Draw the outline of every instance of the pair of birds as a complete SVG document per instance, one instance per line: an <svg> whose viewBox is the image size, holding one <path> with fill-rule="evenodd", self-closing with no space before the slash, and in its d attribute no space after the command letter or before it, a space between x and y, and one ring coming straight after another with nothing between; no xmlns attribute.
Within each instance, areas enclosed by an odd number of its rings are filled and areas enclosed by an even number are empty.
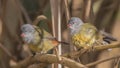
<svg viewBox="0 0 120 68"><path fill-rule="evenodd" d="M61 43L65 43L66 42L61 42L56 40L52 35L45 30L44 29L40 29L39 27L29 24L25 24L21 26L21 30L22 32L21 36L22 36L24 42L26 42L29 46L30 50L34 53L38 52L39 53L46 53L50 50L57 46L57 45ZM93 46L94 44L99 42L101 43L105 41L103 41L104 37L100 37L101 35L97 30L95 26L94 26L89 23L83 23L81 19L77 17L73 17L69 20L68 25L68 26L70 30L71 39L73 44L74 45L78 48L85 48Z"/></svg>

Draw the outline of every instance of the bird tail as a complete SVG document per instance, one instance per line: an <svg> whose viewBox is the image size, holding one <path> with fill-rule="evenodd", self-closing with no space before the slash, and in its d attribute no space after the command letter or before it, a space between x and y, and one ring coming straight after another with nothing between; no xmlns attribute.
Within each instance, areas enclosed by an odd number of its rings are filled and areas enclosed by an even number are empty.
<svg viewBox="0 0 120 68"><path fill-rule="evenodd" d="M62 41L58 41L59 43L67 45L70 45L70 43Z"/></svg>
<svg viewBox="0 0 120 68"><path fill-rule="evenodd" d="M112 40L113 41L117 41L117 39L113 37L113 36L106 32L102 31L99 32L104 36L103 39L104 41L110 44Z"/></svg>
<svg viewBox="0 0 120 68"><path fill-rule="evenodd" d="M53 43L60 44L70 45L70 43L62 41L58 41L56 38L52 37L48 38L50 37L47 37L45 38L53 41L55 42Z"/></svg>
<svg viewBox="0 0 120 68"><path fill-rule="evenodd" d="M107 36L103 38L104 41L110 44L112 40L113 41L118 41L116 39L109 37L108 38Z"/></svg>

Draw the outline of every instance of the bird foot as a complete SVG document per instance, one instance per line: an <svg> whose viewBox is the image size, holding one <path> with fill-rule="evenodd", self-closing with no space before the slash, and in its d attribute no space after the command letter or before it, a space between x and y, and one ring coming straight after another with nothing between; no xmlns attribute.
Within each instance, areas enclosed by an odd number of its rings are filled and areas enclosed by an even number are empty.
<svg viewBox="0 0 120 68"><path fill-rule="evenodd" d="M88 52L94 52L95 51L94 46L92 46L88 48Z"/></svg>
<svg viewBox="0 0 120 68"><path fill-rule="evenodd" d="M33 52L32 53L31 57L33 57L37 54L34 52Z"/></svg>
<svg viewBox="0 0 120 68"><path fill-rule="evenodd" d="M41 51L40 54L46 54L46 52L45 51Z"/></svg>

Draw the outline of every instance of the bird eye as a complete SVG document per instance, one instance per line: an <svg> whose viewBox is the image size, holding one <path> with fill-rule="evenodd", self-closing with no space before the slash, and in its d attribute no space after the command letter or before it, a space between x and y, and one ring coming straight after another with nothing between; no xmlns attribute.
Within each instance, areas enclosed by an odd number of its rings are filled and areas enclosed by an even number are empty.
<svg viewBox="0 0 120 68"><path fill-rule="evenodd" d="M76 22L71 23L74 24Z"/></svg>

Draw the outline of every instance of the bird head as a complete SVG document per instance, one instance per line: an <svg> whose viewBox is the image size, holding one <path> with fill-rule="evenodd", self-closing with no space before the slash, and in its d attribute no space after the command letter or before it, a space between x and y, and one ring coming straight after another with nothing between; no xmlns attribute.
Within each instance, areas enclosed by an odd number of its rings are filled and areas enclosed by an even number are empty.
<svg viewBox="0 0 120 68"><path fill-rule="evenodd" d="M68 27L70 28L72 32L74 32L80 29L81 25L83 25L83 22L80 18L76 17L71 17L71 18L68 23Z"/></svg>
<svg viewBox="0 0 120 68"><path fill-rule="evenodd" d="M33 26L30 24L25 24L21 26L21 32L22 30L21 37L22 37L24 42L29 43L33 41L34 39L34 34L35 30Z"/></svg>

